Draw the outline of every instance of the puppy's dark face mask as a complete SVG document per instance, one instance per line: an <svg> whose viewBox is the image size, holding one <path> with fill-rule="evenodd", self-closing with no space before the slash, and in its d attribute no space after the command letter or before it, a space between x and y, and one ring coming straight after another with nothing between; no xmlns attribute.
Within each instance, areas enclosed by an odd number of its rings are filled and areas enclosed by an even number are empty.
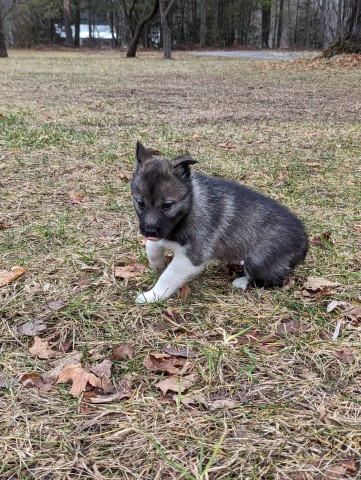
<svg viewBox="0 0 361 480"><path fill-rule="evenodd" d="M150 240L167 239L180 222L186 217L190 210L192 199L192 189L190 165L198 163L189 156L179 157L169 161L153 157L153 151L147 149L138 142L137 147L137 157L134 175L131 184L133 203L138 216L141 234Z"/></svg>

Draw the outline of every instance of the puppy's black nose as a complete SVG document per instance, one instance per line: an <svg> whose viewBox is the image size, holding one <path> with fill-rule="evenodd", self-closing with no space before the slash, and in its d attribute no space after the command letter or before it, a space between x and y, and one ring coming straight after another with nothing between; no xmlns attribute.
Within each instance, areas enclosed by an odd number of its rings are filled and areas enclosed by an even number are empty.
<svg viewBox="0 0 361 480"><path fill-rule="evenodd" d="M149 229L145 230L145 236L148 237L158 237L158 230L152 230Z"/></svg>

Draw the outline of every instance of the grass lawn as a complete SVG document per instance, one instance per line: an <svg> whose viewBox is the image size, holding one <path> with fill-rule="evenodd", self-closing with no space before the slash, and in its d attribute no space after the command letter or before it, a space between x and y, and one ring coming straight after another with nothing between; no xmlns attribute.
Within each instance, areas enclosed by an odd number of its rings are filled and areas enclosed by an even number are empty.
<svg viewBox="0 0 361 480"><path fill-rule="evenodd" d="M360 307L361 226L360 161L361 133L361 68L335 61L277 63L231 58L199 58L177 53L173 61L163 61L160 54L141 54L134 60L115 52L9 51L9 58L0 60L0 271L20 265L27 270L22 277L0 288L0 362L0 478L9 479L253 479L327 479L360 478L361 424L361 314L345 315L343 305L328 313L327 306L333 299ZM195 169L243 182L281 201L303 218L312 241L306 261L296 272L291 289L235 291L230 284L234 274L222 265L211 264L203 275L189 284L190 294L185 298L178 294L166 302L138 307L134 302L138 292L148 290L159 275L149 269L130 196L129 182L137 139L169 156L189 152L200 162ZM108 396L102 387L87 387L81 398L70 394L71 383L46 382L46 375L58 361L74 354L87 372L109 357L113 359ZM182 392L163 394L156 384L170 376L160 368L155 372L143 361L166 347L195 351L195 357L167 357L165 363L178 359L178 381L192 384ZM301 293L306 277L325 277L339 285L307 297ZM38 335L60 359L30 352L36 332L26 332L20 327L27 322L38 328ZM145 273L125 280L114 276L114 266L145 265ZM129 356L115 355L117 345L127 346ZM337 324L341 327L337 340L332 340Z"/></svg>

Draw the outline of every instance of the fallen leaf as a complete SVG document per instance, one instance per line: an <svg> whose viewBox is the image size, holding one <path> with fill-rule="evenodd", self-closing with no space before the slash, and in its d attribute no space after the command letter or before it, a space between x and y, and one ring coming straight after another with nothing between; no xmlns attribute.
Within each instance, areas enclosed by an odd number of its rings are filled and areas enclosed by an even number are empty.
<svg viewBox="0 0 361 480"><path fill-rule="evenodd" d="M188 297L191 291L187 284L186 284L182 286L180 296L181 300L186 300Z"/></svg>
<svg viewBox="0 0 361 480"><path fill-rule="evenodd" d="M60 373L56 383L57 384L66 382L70 380L72 382L72 386L69 393L75 397L79 397L86 389L88 383L94 387L101 387L101 379L92 373L85 371L80 363L76 364L66 365Z"/></svg>
<svg viewBox="0 0 361 480"><path fill-rule="evenodd" d="M146 266L144 265L134 263L127 266L118 266L114 267L114 276L115 278L119 278L126 279L139 276L141 274L146 270Z"/></svg>
<svg viewBox="0 0 361 480"><path fill-rule="evenodd" d="M194 358L197 356L197 352L193 351L188 348L180 349L175 349L169 346L167 346L163 348L164 352L172 356L177 356L187 358Z"/></svg>
<svg viewBox="0 0 361 480"><path fill-rule="evenodd" d="M29 353L41 359L46 359L55 358L60 356L63 354L60 352L49 348L48 341L44 340L37 336L34 337L34 342L33 346L29 349Z"/></svg>
<svg viewBox="0 0 361 480"><path fill-rule="evenodd" d="M20 335L31 336L35 336L44 331L47 327L43 320L32 320L34 321L29 321L22 324L18 325L17 330Z"/></svg>
<svg viewBox="0 0 361 480"><path fill-rule="evenodd" d="M345 469L347 473L351 474L355 473L359 470L360 460L353 457L349 457L345 459L344 459L341 464L341 467Z"/></svg>
<svg viewBox="0 0 361 480"><path fill-rule="evenodd" d="M129 172L123 172L119 174L119 178L121 179L128 180L128 181L132 179L133 174Z"/></svg>
<svg viewBox="0 0 361 480"><path fill-rule="evenodd" d="M10 272L5 270L0 270L0 287L3 287L16 280L23 275L26 271L26 269L22 267L18 266L13 266L15 267L12 267Z"/></svg>
<svg viewBox="0 0 361 480"><path fill-rule="evenodd" d="M85 199L83 194L71 192L69 195L69 197L71 201L71 203L75 204L79 204L83 203Z"/></svg>
<svg viewBox="0 0 361 480"><path fill-rule="evenodd" d="M155 372L159 371L162 372L167 372L173 374L177 374L181 371L179 367L183 367L187 362L186 358L173 357L165 353L161 353L153 352L154 353L149 353L148 357L144 361L144 366L148 369Z"/></svg>
<svg viewBox="0 0 361 480"><path fill-rule="evenodd" d="M10 227L10 225L5 222L6 221L0 220L0 231L3 230L9 229Z"/></svg>
<svg viewBox="0 0 361 480"><path fill-rule="evenodd" d="M306 326L302 326L299 320L295 319L289 319L284 321L283 321L277 326L276 330L276 334L281 337L283 337L289 335L298 335L307 331L307 327Z"/></svg>
<svg viewBox="0 0 361 480"><path fill-rule="evenodd" d="M53 301L48 304L48 308L52 309L50 310L58 311L65 307L66 306L66 302L60 299L58 300Z"/></svg>
<svg viewBox="0 0 361 480"><path fill-rule="evenodd" d="M50 390L51 389L51 385L43 382L42 378L36 373L34 372L32 373L23 375L20 379L20 383L22 383L24 387L31 388L36 388L40 390L41 391L46 392Z"/></svg>
<svg viewBox="0 0 361 480"><path fill-rule="evenodd" d="M193 132L191 136L192 139L196 139L200 138L200 137L199 133L195 132Z"/></svg>
<svg viewBox="0 0 361 480"><path fill-rule="evenodd" d="M314 238L310 240L310 243L314 245L319 246L324 249L330 249L331 246L333 246L333 242L331 240L331 232L328 231L319 236L315 237Z"/></svg>
<svg viewBox="0 0 361 480"><path fill-rule="evenodd" d="M87 414L93 411L93 406L92 408L91 402L92 398L96 397L98 393L94 390L90 390L88 391L84 391L81 397L80 403L79 406L79 412L83 414Z"/></svg>
<svg viewBox="0 0 361 480"><path fill-rule="evenodd" d="M169 391L177 393L181 393L192 386L196 380L198 376L191 374L186 376L182 377L173 376L165 379L157 383L155 386L161 390L164 396Z"/></svg>
<svg viewBox="0 0 361 480"><path fill-rule="evenodd" d="M224 142L226 143L221 143L217 145L219 147L227 150L231 150L237 148L237 146L232 144L229 142Z"/></svg>
<svg viewBox="0 0 361 480"><path fill-rule="evenodd" d="M344 314L344 318L345 318L354 322L360 322L361 320L361 307L356 307L346 311Z"/></svg>
<svg viewBox="0 0 361 480"><path fill-rule="evenodd" d="M302 295L306 297L310 297L318 295L325 295L337 293L333 288L339 286L338 282L333 282L327 279L320 277L308 277L306 281L303 286Z"/></svg>
<svg viewBox="0 0 361 480"><path fill-rule="evenodd" d="M280 288L284 291L287 291L291 289L295 284L295 282L294 277L293 279L292 277L288 279L287 283L286 283Z"/></svg>
<svg viewBox="0 0 361 480"><path fill-rule="evenodd" d="M332 351L332 355L334 356L341 360L342 362L347 363L351 363L354 361L355 357L355 353L352 349L348 348L343 348Z"/></svg>
<svg viewBox="0 0 361 480"><path fill-rule="evenodd" d="M306 164L311 167L317 167L321 166L321 163L317 162L307 162Z"/></svg>
<svg viewBox="0 0 361 480"><path fill-rule="evenodd" d="M55 383L58 378L60 373L64 368L64 367L68 365L79 364L82 357L81 353L74 351L67 354L63 357L55 361L50 362L53 369L47 372L43 373L42 377L46 383Z"/></svg>
<svg viewBox="0 0 361 480"><path fill-rule="evenodd" d="M253 345L253 344L261 350L267 352L274 352L282 348L282 346L279 342L278 338L272 335L268 335L264 333L258 329L252 329L247 332L239 337L238 336L237 342L242 345L249 344Z"/></svg>
<svg viewBox="0 0 361 480"><path fill-rule="evenodd" d="M190 397L192 396L183 395L182 394L180 398L179 397L178 395L174 395L173 394L172 399L176 404L180 399L180 403L183 405L193 405L197 403L194 398Z"/></svg>
<svg viewBox="0 0 361 480"><path fill-rule="evenodd" d="M220 400L216 400L210 404L209 408L211 409L209 410L228 409L232 409L237 407L238 405L238 403L232 400L228 399L218 399Z"/></svg>
<svg viewBox="0 0 361 480"><path fill-rule="evenodd" d="M329 313L336 309L341 307L342 309L347 310L353 307L352 306L352 305L344 301L332 300L327 306L327 313Z"/></svg>
<svg viewBox="0 0 361 480"><path fill-rule="evenodd" d="M341 480L345 479L346 469L340 466L334 466L329 468L322 472L322 474L316 476L315 479L318 480Z"/></svg>
<svg viewBox="0 0 361 480"><path fill-rule="evenodd" d="M102 378L109 379L111 376L111 368L113 363L112 361L108 359L104 359L102 362L97 365L94 366L89 370L93 373L102 379Z"/></svg>
<svg viewBox="0 0 361 480"><path fill-rule="evenodd" d="M115 361L119 360L119 359L128 356L126 357L132 358L134 353L134 348L130 345L127 343L122 343L124 344L115 345L117 346L113 347L112 352L109 356L110 360Z"/></svg>
<svg viewBox="0 0 361 480"><path fill-rule="evenodd" d="M124 398L129 398L132 396L132 392L131 388L132 384L130 380L126 374L121 380L115 387L110 384L105 385L103 380L102 385L104 395L97 395L89 401L92 403L98 404L105 403L109 403L120 400Z"/></svg>
<svg viewBox="0 0 361 480"><path fill-rule="evenodd" d="M17 380L14 378L7 375L4 371L0 371L0 388L4 388L6 389L11 388L15 385L17 384Z"/></svg>

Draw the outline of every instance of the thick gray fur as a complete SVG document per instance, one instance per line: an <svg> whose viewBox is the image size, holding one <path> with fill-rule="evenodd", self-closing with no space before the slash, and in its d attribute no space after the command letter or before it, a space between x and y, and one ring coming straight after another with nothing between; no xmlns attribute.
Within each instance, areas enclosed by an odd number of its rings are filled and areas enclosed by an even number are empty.
<svg viewBox="0 0 361 480"><path fill-rule="evenodd" d="M268 287L281 286L287 281L292 270L304 260L308 246L308 240L303 223L285 207L274 200L236 182L213 177L191 171L190 164L198 163L189 156L168 160L152 157L153 152L137 142L137 159L135 172L131 185L134 205L139 219L141 233L146 236L153 236L179 243L194 266L198 266L212 260L230 263L239 263L243 261L245 272L251 284ZM174 203L167 209L170 202Z"/></svg>

